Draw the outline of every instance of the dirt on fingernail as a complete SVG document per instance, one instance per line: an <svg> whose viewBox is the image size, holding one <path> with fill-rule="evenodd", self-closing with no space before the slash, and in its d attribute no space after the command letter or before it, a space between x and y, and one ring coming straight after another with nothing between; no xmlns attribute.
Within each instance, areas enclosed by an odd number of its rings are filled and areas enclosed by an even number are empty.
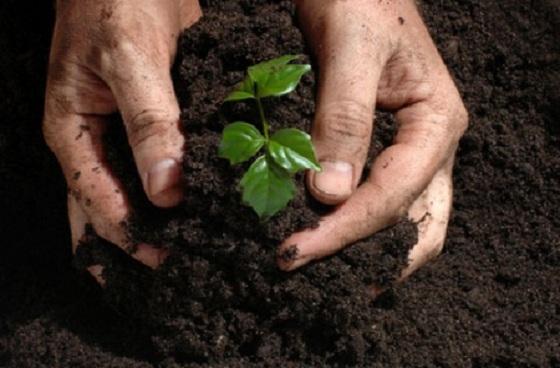
<svg viewBox="0 0 560 368"><path fill-rule="evenodd" d="M285 249L280 252L277 256L278 259L284 263L290 263L294 261L298 258L298 254L299 252L297 244L294 244L289 246Z"/></svg>

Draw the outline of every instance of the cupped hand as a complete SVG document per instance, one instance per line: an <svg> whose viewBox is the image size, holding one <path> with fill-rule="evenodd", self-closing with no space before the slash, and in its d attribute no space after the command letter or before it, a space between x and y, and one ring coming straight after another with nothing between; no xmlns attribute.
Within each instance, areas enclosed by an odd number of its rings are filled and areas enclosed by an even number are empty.
<svg viewBox="0 0 560 368"><path fill-rule="evenodd" d="M412 0L389 1L353 0L296 0L302 27L319 63L319 84L317 106L312 132L313 141L323 170L319 173L308 172L308 189L322 203L337 205L333 212L322 219L319 227L292 234L280 247L279 254L289 250L296 257L278 257L278 263L283 270L291 270L331 254L394 223L405 216L418 223L418 243L410 250L408 267L401 272L402 280L440 252L443 246L452 204L452 168L457 145L468 124L468 116L459 94ZM360 183L372 133L376 106L394 113L398 126L394 142L375 159L367 179Z"/></svg>
<svg viewBox="0 0 560 368"><path fill-rule="evenodd" d="M138 171L148 198L159 207L172 207L183 198L180 182L181 163L184 140L179 128L179 111L170 76L170 69L175 55L177 38L183 29L193 24L202 14L197 0L58 0L56 12L56 21L52 43L47 85L43 129L46 142L54 152L63 170L68 186L68 205L74 250L83 235L86 223L91 223L98 235L126 250L137 248L131 256L154 269L165 257L165 251L147 244L131 244L123 224L131 210L121 185L106 163L102 142L102 136L108 125L107 116L117 111L121 112ZM100 266L93 266L89 270L99 278Z"/></svg>

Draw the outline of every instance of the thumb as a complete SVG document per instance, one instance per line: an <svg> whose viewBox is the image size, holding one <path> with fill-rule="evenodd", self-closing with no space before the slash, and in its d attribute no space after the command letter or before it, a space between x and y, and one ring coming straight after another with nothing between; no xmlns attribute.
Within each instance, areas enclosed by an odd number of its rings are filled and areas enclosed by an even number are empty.
<svg viewBox="0 0 560 368"><path fill-rule="evenodd" d="M312 131L313 140L322 171L308 173L308 186L312 194L320 201L327 204L337 204L347 199L355 190L359 182L367 155L372 133L377 87L381 73L384 57L383 52L372 42L374 30L352 19L355 12L338 11L327 13L321 20L325 24L314 28L322 31L310 37L316 41L312 44L320 45L316 51L319 64L320 76L317 109Z"/></svg>
<svg viewBox="0 0 560 368"><path fill-rule="evenodd" d="M108 82L115 97L125 123L129 141L142 182L145 191L149 199L156 205L162 207L171 207L178 204L182 200L181 164L184 148L184 138L180 130L180 113L173 87L168 67L151 63L144 63L137 61L126 69L117 71L117 77ZM142 60L140 56L135 60Z"/></svg>

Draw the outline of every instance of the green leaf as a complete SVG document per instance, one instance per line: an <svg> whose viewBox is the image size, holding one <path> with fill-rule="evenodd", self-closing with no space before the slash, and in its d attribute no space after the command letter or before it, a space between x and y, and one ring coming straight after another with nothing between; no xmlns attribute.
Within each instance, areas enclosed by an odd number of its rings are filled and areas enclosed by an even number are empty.
<svg viewBox="0 0 560 368"><path fill-rule="evenodd" d="M257 91L258 97L262 98L272 96L281 96L290 93L295 90L303 75L311 70L311 65L301 65L291 64L283 67L276 72L271 73L265 84L257 84Z"/></svg>
<svg viewBox="0 0 560 368"><path fill-rule="evenodd" d="M299 57L296 55L285 55L280 57L259 63L248 68L248 73L253 82L260 83L266 82L269 75L277 70L282 67L288 64L292 61L297 59Z"/></svg>
<svg viewBox="0 0 560 368"><path fill-rule="evenodd" d="M255 65L265 69L272 69L276 67L286 65L300 57L299 55L287 54L289 55L284 55L276 58L265 61Z"/></svg>
<svg viewBox="0 0 560 368"><path fill-rule="evenodd" d="M242 196L243 202L252 207L259 217L266 219L271 217L286 206L289 201L295 196L296 189L289 173L284 170L269 159L266 156L262 155L253 163L243 177L240 183L243 192Z"/></svg>
<svg viewBox="0 0 560 368"><path fill-rule="evenodd" d="M242 91L232 91L224 101L237 101L249 99L254 99L255 97L253 94Z"/></svg>
<svg viewBox="0 0 560 368"><path fill-rule="evenodd" d="M254 83L252 79L248 76L244 80L243 82L239 83L231 93L226 97L225 101L238 101L248 99L255 99L254 88Z"/></svg>
<svg viewBox="0 0 560 368"><path fill-rule="evenodd" d="M245 122L236 122L226 126L223 132L221 140L218 151L219 157L229 159L231 165L246 161L257 153L262 147L265 142L265 138L261 134L254 126Z"/></svg>
<svg viewBox="0 0 560 368"><path fill-rule="evenodd" d="M321 167L317 161L314 151L310 136L306 133L296 129L283 129L272 135L268 147L268 151L270 155L278 165L282 167L291 173L295 173L301 170L310 169L320 171Z"/></svg>
<svg viewBox="0 0 560 368"><path fill-rule="evenodd" d="M295 90L301 79L304 74L311 70L311 66L307 64L288 64L299 57L295 55L286 55L281 57L254 65L248 69L249 76L256 85L256 91L259 98L274 96L279 96L287 94Z"/></svg>

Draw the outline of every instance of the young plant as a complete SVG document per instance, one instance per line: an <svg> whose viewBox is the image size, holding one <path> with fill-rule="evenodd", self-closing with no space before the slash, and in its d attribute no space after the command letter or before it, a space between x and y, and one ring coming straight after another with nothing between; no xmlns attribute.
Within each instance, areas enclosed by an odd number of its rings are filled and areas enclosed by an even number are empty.
<svg viewBox="0 0 560 368"><path fill-rule="evenodd" d="M292 178L295 173L307 169L320 170L309 134L294 128L282 129L272 133L270 129L270 125L266 118L261 100L265 98L285 95L295 90L303 75L311 70L310 64L289 64L298 57L294 55L287 55L249 67L246 77L224 101L254 100L259 113L262 132L253 125L242 121L233 122L225 127L219 149L219 156L228 159L232 165L247 161L264 149L263 153L257 157L243 177L240 183L243 202L252 207L261 219L268 219L284 208L294 196L296 189Z"/></svg>

